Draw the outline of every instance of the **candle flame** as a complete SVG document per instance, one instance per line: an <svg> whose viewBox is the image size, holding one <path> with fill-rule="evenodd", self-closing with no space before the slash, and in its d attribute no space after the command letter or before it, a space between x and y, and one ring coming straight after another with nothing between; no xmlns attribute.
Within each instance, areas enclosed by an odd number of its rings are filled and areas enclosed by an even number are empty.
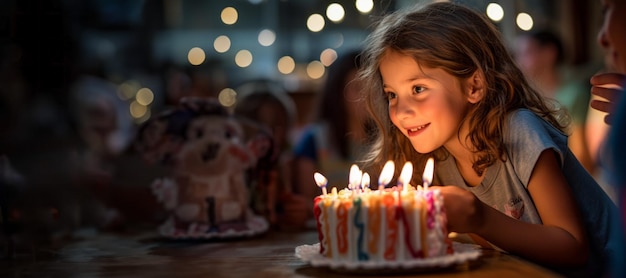
<svg viewBox="0 0 626 278"><path fill-rule="evenodd" d="M358 166L355 164L353 164L350 169L349 180L349 185L348 185L350 189L356 189L361 182L362 177L362 173Z"/></svg>
<svg viewBox="0 0 626 278"><path fill-rule="evenodd" d="M431 156L431 158L429 158L427 162L423 173L423 177L422 177L424 185L424 189L428 189L426 188L431 185L433 179L434 165L434 160Z"/></svg>
<svg viewBox="0 0 626 278"><path fill-rule="evenodd" d="M364 173L362 178L361 185L362 189L369 188L370 184L370 176L367 172L365 173Z"/></svg>
<svg viewBox="0 0 626 278"><path fill-rule="evenodd" d="M314 173L314 178L316 183L322 190L322 195L326 195L327 194L327 190L326 188L328 181L323 175L317 172Z"/></svg>
<svg viewBox="0 0 626 278"><path fill-rule="evenodd" d="M317 172L315 174L314 172L314 177L315 181L319 188L320 187L326 187L328 182L328 180L321 174Z"/></svg>
<svg viewBox="0 0 626 278"><path fill-rule="evenodd" d="M390 183L391 180L393 176L395 169L395 165L393 161L389 160L385 164L379 178L379 185L384 187L385 186Z"/></svg>
<svg viewBox="0 0 626 278"><path fill-rule="evenodd" d="M404 190L409 186L407 186L410 182L413 172L413 166L411 162L407 160L404 165L401 172L400 176L398 180L398 184L402 185Z"/></svg>

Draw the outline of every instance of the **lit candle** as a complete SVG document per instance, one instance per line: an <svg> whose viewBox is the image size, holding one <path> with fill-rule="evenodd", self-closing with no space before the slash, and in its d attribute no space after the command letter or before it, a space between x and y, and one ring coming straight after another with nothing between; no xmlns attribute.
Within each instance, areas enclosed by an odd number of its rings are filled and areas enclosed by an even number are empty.
<svg viewBox="0 0 626 278"><path fill-rule="evenodd" d="M426 164L423 174L423 185L425 191L429 188L427 187L431 185L433 179L434 165L434 160L431 156L431 158L429 158Z"/></svg>
<svg viewBox="0 0 626 278"><path fill-rule="evenodd" d="M400 176L398 180L398 185L403 187L402 189L405 193L408 189L408 186L412 177L413 167L412 163L410 161L406 161L404 165L401 172Z"/></svg>
<svg viewBox="0 0 626 278"><path fill-rule="evenodd" d="M323 175L317 172L315 173L314 174L314 178L316 183L322 190L322 194L325 195L327 194L327 190L326 188L328 181Z"/></svg>
<svg viewBox="0 0 626 278"><path fill-rule="evenodd" d="M363 171L359 169L359 170L355 184L355 187L359 190L356 190L362 192L363 190L363 186L362 188L363 182L363 177L364 173Z"/></svg>
<svg viewBox="0 0 626 278"><path fill-rule="evenodd" d="M348 188L352 190L354 190L358 189L358 186L361 181L361 172L359 168L356 164L353 164L350 169L349 180Z"/></svg>
<svg viewBox="0 0 626 278"><path fill-rule="evenodd" d="M395 169L395 165L393 161L389 160L385 164L381 173L379 177L379 183L378 181L379 187L378 189L380 194L382 191L386 185L390 182L393 176Z"/></svg>
<svg viewBox="0 0 626 278"><path fill-rule="evenodd" d="M364 190L370 186L370 176L367 172L363 174L361 182L361 188Z"/></svg>

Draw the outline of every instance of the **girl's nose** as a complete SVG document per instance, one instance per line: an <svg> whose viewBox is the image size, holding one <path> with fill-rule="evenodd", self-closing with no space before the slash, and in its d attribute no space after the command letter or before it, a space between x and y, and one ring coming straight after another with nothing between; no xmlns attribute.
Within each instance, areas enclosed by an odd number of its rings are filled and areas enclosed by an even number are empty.
<svg viewBox="0 0 626 278"><path fill-rule="evenodd" d="M404 118L414 116L415 112L414 105L411 100L410 98L402 98L398 97L397 102L397 107L396 114L397 118L401 119Z"/></svg>

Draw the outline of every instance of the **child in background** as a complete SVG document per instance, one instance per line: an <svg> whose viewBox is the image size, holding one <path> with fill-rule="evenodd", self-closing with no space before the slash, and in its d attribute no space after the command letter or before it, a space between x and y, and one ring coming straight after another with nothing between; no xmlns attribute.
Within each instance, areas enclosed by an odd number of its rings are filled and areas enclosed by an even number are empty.
<svg viewBox="0 0 626 278"><path fill-rule="evenodd" d="M314 172L320 172L334 184L341 185L347 185L351 165L355 163L366 150L366 143L372 122L367 121L367 114L361 94L361 83L355 80L358 67L358 49L342 54L330 65L325 82L320 91L311 123L305 127L300 138L294 146L294 182L297 192L309 200L313 200L319 193L319 189L313 178Z"/></svg>
<svg viewBox="0 0 626 278"><path fill-rule="evenodd" d="M604 17L603 24L598 34L598 42L605 50L605 60L607 68L613 69L613 72L598 74L592 77L590 82L592 86L592 94L607 100L593 100L590 105L593 108L609 114L605 117L605 122L610 125L614 116L615 108L626 84L626 16L626 2L617 0L599 0L601 4Z"/></svg>
<svg viewBox="0 0 626 278"><path fill-rule="evenodd" d="M245 128L258 128L266 130L271 136L271 153L262 160L257 162L257 166L249 173L253 209L258 213L266 217L272 226L283 229L299 229L304 227L308 211L307 203L302 197L292 193L291 178L292 159L291 154L291 142L290 138L296 117L295 105L285 90L277 84L269 80L259 80L248 82L238 88L238 99L234 109L234 113L242 123ZM258 130L252 134L259 134Z"/></svg>
<svg viewBox="0 0 626 278"><path fill-rule="evenodd" d="M567 129L569 134L568 139L568 145L576 157L589 172L593 173L594 167L585 137L585 124L590 100L589 91L590 87L585 79L574 79L566 66L566 53L565 48L560 38L556 33L549 30L537 30L523 33L517 36L515 41L514 56L521 70L531 82L531 85L536 85L536 89L546 97L554 99L567 110L571 118L571 122Z"/></svg>
<svg viewBox="0 0 626 278"><path fill-rule="evenodd" d="M379 133L368 159L370 171L381 168L386 160L394 160L398 165L411 160L421 170L428 157L435 156L435 184L439 185L445 200L449 231L468 233L478 242L486 240L490 245L564 272L598 276L604 273L622 235L614 230L618 213L616 207L569 150L562 120L565 111L557 110L530 86L506 49L497 30L485 17L468 8L450 3L433 3L422 9L399 11L382 19L366 41L360 76L366 90L368 107L378 126Z"/></svg>

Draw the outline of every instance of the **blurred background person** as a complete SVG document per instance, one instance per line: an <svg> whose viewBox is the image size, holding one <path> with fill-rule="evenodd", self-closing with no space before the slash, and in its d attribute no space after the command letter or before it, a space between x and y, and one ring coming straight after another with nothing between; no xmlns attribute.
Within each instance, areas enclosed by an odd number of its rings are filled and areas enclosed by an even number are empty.
<svg viewBox="0 0 626 278"><path fill-rule="evenodd" d="M594 166L585 136L585 125L587 116L589 99L589 87L586 83L586 79L575 79L571 77L571 73L566 71L566 56L565 48L560 38L555 32L547 30L537 30L520 34L516 39L514 53L516 60L524 74L534 83L535 87L547 97L554 100L569 112L567 113L571 116L570 131L568 139L568 144L571 150L581 163L589 172L593 173Z"/></svg>
<svg viewBox="0 0 626 278"><path fill-rule="evenodd" d="M191 96L192 81L191 77L185 68L172 62L168 62L163 65L164 96L164 100L166 108L171 108L177 106L182 98L189 96Z"/></svg>
<svg viewBox="0 0 626 278"><path fill-rule="evenodd" d="M113 193L118 169L119 160L129 148L134 137L135 127L126 104L117 95L117 88L115 84L106 79L106 74L102 68L84 70L71 87L70 94L70 102L80 142L77 146L76 154L77 164L84 173L80 180L81 184L94 195L94 203L99 203L106 214L105 222L102 226L106 228L120 217L118 210L114 208L115 200L127 197Z"/></svg>
<svg viewBox="0 0 626 278"><path fill-rule="evenodd" d="M101 76L90 74L84 74L73 84L70 96L78 134L84 146L84 156L93 164L89 165L106 170L111 162L128 147L134 135L134 124L125 103L117 97L117 89L115 85Z"/></svg>
<svg viewBox="0 0 626 278"><path fill-rule="evenodd" d="M609 135L615 114L619 111L618 100L623 93L623 89L626 85L626 62L624 58L626 46L626 36L623 31L624 26L620 25L619 16L623 14L624 6L621 1L598 1L607 12L603 13L604 17L597 37L597 41L604 51L604 67L601 71L591 78L591 108L588 113L587 120L586 136L589 143L591 156L596 167L594 173L599 184L603 186L611 198L618 204L623 203L623 199L620 195L620 184L614 180L614 176L625 169L618 168L619 160L612 155L613 163L602 157L609 151L615 148L619 149L617 145L606 142ZM613 131L615 139L620 136L618 131Z"/></svg>
<svg viewBox="0 0 626 278"><path fill-rule="evenodd" d="M280 85L270 80L258 80L247 82L237 88L237 101L234 108L234 114L241 121L245 129L249 130L248 136L254 136L263 131L269 133L271 141L270 154L261 159L249 173L249 184L252 197L252 207L258 214L266 217L271 224L278 228L290 229L303 227L307 214L306 202L302 197L292 193L291 165L293 161L291 153L292 143L291 136L297 116L294 102ZM254 138L245 139L249 141Z"/></svg>
<svg viewBox="0 0 626 278"><path fill-rule="evenodd" d="M592 77L591 99L590 104L592 109L588 111L585 130L585 135L593 167L592 173L597 181L604 189L614 202L618 202L618 197L615 187L611 186L609 180L610 173L607 172L601 157L603 149L607 148L605 145L608 134L611 128L610 122L614 116L613 111L607 107L594 107L598 103L610 103L614 106L617 102L617 98L607 100L608 96L596 95L594 91L602 90L606 92L616 92L620 90L616 83L610 84L600 80L596 79L596 82L603 82L594 85L594 77ZM617 72L611 65L611 61L607 59L605 68L601 71L605 73Z"/></svg>
<svg viewBox="0 0 626 278"><path fill-rule="evenodd" d="M596 97L601 97L591 102L591 107L600 112L604 115L603 119L606 123L611 125L600 155L600 164L606 171L607 182L614 191L615 200L621 211L621 219L617 220L621 222L622 233L626 234L626 147L624 143L626 139L626 100L624 96L626 85L626 1L618 0L599 0L604 16L597 38L598 44L604 48L605 61L611 70L610 72L595 74L590 81L592 88L591 93ZM626 266L621 261L626 253L626 242L622 242L622 253L615 256L618 260L613 262L609 277L624 277L626 273Z"/></svg>
<svg viewBox="0 0 626 278"><path fill-rule="evenodd" d="M317 96L317 101L312 119L309 125L304 128L298 141L294 147L294 183L296 192L304 196L310 203L309 207L312 207L312 201L315 196L319 195L320 191L313 178L314 173L319 172L329 180L328 188L344 189L348 183L350 166L358 162L367 142L368 130L371 126L367 120L367 112L361 96L361 85L355 80L359 61L358 55L360 51L354 50L338 57L328 68L326 79Z"/></svg>

